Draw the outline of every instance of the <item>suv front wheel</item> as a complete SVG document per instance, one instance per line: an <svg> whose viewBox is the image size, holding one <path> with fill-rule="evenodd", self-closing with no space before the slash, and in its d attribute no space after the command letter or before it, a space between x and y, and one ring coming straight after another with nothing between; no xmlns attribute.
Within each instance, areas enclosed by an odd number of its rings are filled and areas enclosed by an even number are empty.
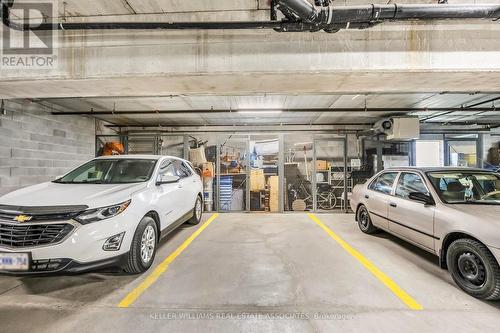
<svg viewBox="0 0 500 333"><path fill-rule="evenodd" d="M200 196L197 196L197 197L194 208L193 209L193 216L188 220L188 224L192 225L196 225L200 223L202 217L203 211L203 202Z"/></svg>
<svg viewBox="0 0 500 333"><path fill-rule="evenodd" d="M140 222L135 232L131 245L126 266L123 268L127 273L134 274L142 273L151 267L155 256L157 247L158 231L155 221L150 217L146 216Z"/></svg>

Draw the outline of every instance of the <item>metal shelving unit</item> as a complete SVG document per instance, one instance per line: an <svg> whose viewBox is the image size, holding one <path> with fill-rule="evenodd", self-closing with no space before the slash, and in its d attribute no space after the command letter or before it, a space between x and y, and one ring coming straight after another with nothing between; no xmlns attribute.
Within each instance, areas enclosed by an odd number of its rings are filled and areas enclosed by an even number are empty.
<svg viewBox="0 0 500 333"><path fill-rule="evenodd" d="M347 193L352 192L353 184L352 178L345 177L346 172L348 174L353 170L349 165L345 171L344 165L341 166L331 166L329 171L329 181L328 179L329 185L333 188L337 201L337 206L340 202L340 209L344 210L346 208L346 204L344 198L344 190L347 189ZM345 185L345 179L347 179L347 188Z"/></svg>

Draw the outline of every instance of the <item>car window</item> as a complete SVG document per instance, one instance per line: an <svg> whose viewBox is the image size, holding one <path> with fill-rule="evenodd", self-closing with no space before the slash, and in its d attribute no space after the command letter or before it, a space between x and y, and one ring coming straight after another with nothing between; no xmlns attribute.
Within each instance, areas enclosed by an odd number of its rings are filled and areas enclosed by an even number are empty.
<svg viewBox="0 0 500 333"><path fill-rule="evenodd" d="M177 171L177 175L182 178L190 177L192 175L192 171L191 170L184 162L180 161L176 161L175 166Z"/></svg>
<svg viewBox="0 0 500 333"><path fill-rule="evenodd" d="M398 173L396 172L386 172L388 173L384 173L377 178L370 184L369 189L380 192L386 194L391 194L393 184Z"/></svg>
<svg viewBox="0 0 500 333"><path fill-rule="evenodd" d="M413 173L409 173L403 172L400 176L398 182L395 193L395 195L404 198L408 198L410 193L415 192L419 192L424 193L429 195L428 190L422 179L420 175Z"/></svg>
<svg viewBox="0 0 500 333"><path fill-rule="evenodd" d="M160 166L159 173L159 175L160 177L165 176L177 176L177 172L174 164L172 160L165 160L165 162L164 160Z"/></svg>
<svg viewBox="0 0 500 333"><path fill-rule="evenodd" d="M428 178L436 190L439 196L444 202L454 204L458 203L479 204L489 204L500 205L500 178L498 174L486 172L461 170L457 171L453 170L437 172L428 172Z"/></svg>

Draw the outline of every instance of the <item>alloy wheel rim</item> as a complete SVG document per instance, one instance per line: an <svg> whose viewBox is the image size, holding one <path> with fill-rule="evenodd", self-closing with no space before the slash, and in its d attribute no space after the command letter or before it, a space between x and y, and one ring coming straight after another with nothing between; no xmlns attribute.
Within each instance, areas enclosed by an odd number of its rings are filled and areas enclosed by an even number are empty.
<svg viewBox="0 0 500 333"><path fill-rule="evenodd" d="M156 243L156 237L154 228L150 225L148 226L147 226L142 235L141 242L141 257L142 261L146 264L149 263L153 255Z"/></svg>
<svg viewBox="0 0 500 333"><path fill-rule="evenodd" d="M366 229L368 226L368 216L367 212L363 209L360 213L359 220L363 229Z"/></svg>
<svg viewBox="0 0 500 333"><path fill-rule="evenodd" d="M198 220L201 218L202 212L202 205L200 199L197 199L196 203L195 212L197 221Z"/></svg>
<svg viewBox="0 0 500 333"><path fill-rule="evenodd" d="M460 277L469 287L474 288L482 287L486 281L486 276L485 267L481 259L475 254L471 252L464 252L458 256L457 265L458 269L458 273Z"/></svg>

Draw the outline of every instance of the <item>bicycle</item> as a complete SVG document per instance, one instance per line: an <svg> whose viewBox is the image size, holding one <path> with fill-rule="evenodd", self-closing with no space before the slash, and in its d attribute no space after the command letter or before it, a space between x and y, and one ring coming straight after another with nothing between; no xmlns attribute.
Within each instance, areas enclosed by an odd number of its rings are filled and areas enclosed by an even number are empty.
<svg viewBox="0 0 500 333"><path fill-rule="evenodd" d="M309 189L307 189L311 187L311 182L302 179L299 183L291 184L288 185L288 195L290 205L289 206L290 209L296 211L301 211L312 210L313 206L313 198L311 194Z"/></svg>
<svg viewBox="0 0 500 333"><path fill-rule="evenodd" d="M332 210L336 208L337 204L337 197L334 189L332 185L326 184L318 184L317 189L317 207L318 209L327 210Z"/></svg>
<svg viewBox="0 0 500 333"><path fill-rule="evenodd" d="M289 201L291 204L290 209L296 211L313 210L313 197L309 190L311 187L311 182L302 179L299 183L288 185ZM334 210L337 206L337 197L333 186L326 184L317 184L317 208L323 210Z"/></svg>

